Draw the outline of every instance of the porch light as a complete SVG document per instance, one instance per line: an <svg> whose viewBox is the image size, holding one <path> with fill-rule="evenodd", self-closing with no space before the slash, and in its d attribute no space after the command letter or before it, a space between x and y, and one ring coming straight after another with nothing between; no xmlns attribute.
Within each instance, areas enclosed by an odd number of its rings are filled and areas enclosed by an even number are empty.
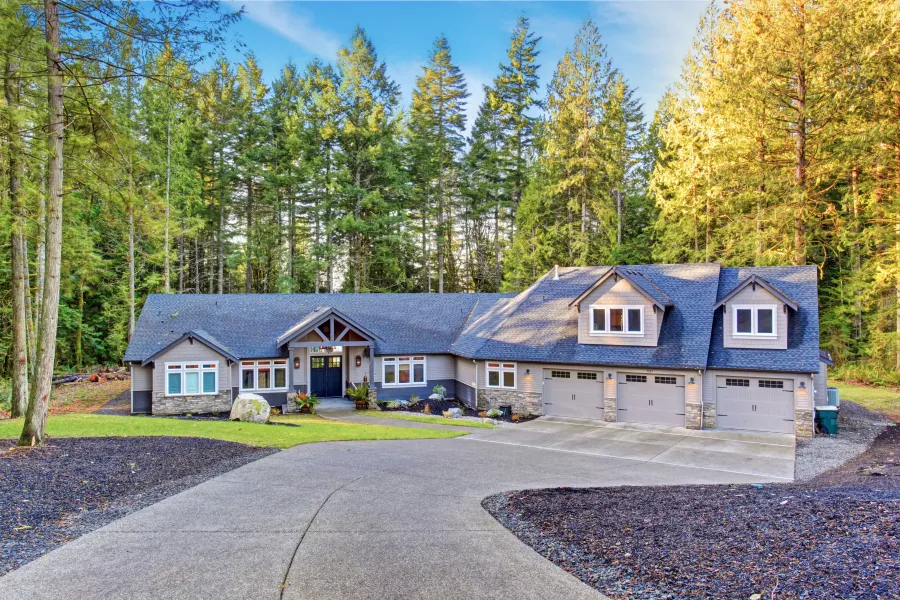
<svg viewBox="0 0 900 600"><path fill-rule="evenodd" d="M608 373L607 376L604 387L605 387L605 398L616 398L616 383L613 377L612 373Z"/></svg>
<svg viewBox="0 0 900 600"><path fill-rule="evenodd" d="M528 368L526 368L525 375L530 375L530 369Z"/></svg>
<svg viewBox="0 0 900 600"><path fill-rule="evenodd" d="M801 381L796 391L796 407L799 409L808 409L812 408L810 400L809 391L805 385L805 381Z"/></svg>
<svg viewBox="0 0 900 600"><path fill-rule="evenodd" d="M355 359L355 363L356 367L360 367L361 365L361 357L360 355L356 355Z"/></svg>
<svg viewBox="0 0 900 600"><path fill-rule="evenodd" d="M299 369L300 367L300 360L299 356L295 356L293 360L293 364L295 369Z"/></svg>

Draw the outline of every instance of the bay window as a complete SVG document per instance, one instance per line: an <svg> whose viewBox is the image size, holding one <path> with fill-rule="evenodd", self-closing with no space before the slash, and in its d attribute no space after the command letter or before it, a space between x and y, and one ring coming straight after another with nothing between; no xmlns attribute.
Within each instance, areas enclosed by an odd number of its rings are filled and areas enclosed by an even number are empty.
<svg viewBox="0 0 900 600"><path fill-rule="evenodd" d="M413 385L424 385L426 382L425 370L426 362L425 356L396 356L382 358L382 383L386 386Z"/></svg>
<svg viewBox="0 0 900 600"><path fill-rule="evenodd" d="M733 334L736 336L755 336L772 337L776 336L776 321L775 316L776 306L772 305L756 306L736 305L732 307L733 317Z"/></svg>
<svg viewBox="0 0 900 600"><path fill-rule="evenodd" d="M165 363L166 387L166 396L218 395L218 362L185 362L183 363Z"/></svg>
<svg viewBox="0 0 900 600"><path fill-rule="evenodd" d="M502 362L487 362L487 387L495 388L516 389L516 363Z"/></svg>
<svg viewBox="0 0 900 600"><path fill-rule="evenodd" d="M260 391L287 390L287 359L270 359L268 360L246 361L241 362L240 390L245 391Z"/></svg>
<svg viewBox="0 0 900 600"><path fill-rule="evenodd" d="M619 335L640 335L644 333L643 326L644 306L617 306L591 305L590 310L590 333L598 335L614 334Z"/></svg>

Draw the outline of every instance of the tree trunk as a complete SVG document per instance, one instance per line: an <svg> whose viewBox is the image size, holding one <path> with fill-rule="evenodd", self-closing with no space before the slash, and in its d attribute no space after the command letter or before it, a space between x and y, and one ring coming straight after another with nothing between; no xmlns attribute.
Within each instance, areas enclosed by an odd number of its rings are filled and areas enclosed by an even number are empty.
<svg viewBox="0 0 900 600"><path fill-rule="evenodd" d="M351 251L353 255L352 261L354 270L354 294L359 293L360 289L361 265L361 237L358 232L354 232L353 237L353 242L351 245ZM361 204L360 191L361 179L360 166L357 165L355 171L355 192L357 195L354 210L354 215L357 225L357 229L361 213Z"/></svg>
<svg viewBox="0 0 900 600"><path fill-rule="evenodd" d="M129 167L129 180L128 223L128 258L129 280L129 320L128 339L130 340L133 334L136 321L135 308L135 239L134 218L133 173L131 172L132 164Z"/></svg>
<svg viewBox="0 0 900 600"><path fill-rule="evenodd" d="M252 293L252 245L251 241L252 227L252 181L249 177L246 184L247 190L246 219L246 259L245 282L245 293Z"/></svg>
<svg viewBox="0 0 900 600"><path fill-rule="evenodd" d="M500 291L501 279L501 255L499 238L500 222L500 198L497 196L494 203L494 260L495 258L494 272L495 286L493 291L498 292Z"/></svg>
<svg viewBox="0 0 900 600"><path fill-rule="evenodd" d="M170 195L171 173L171 115L167 120L166 176L165 191L165 214L164 237L164 290L166 294L170 294Z"/></svg>
<svg viewBox="0 0 900 600"><path fill-rule="evenodd" d="M48 72L48 107L49 201L47 207L47 228L45 285L38 332L36 353L38 360L35 377L31 381L29 401L22 433L19 440L19 445L32 445L44 442L55 355L58 316L62 239L63 176L63 80L59 48L60 38L58 8L58 0L44 0L46 49Z"/></svg>
<svg viewBox="0 0 900 600"><path fill-rule="evenodd" d="M83 272L79 277L78 294L78 321L76 333L75 348L75 359L76 371L81 372L83 364L83 332L84 310L84 294L85 276Z"/></svg>
<svg viewBox="0 0 900 600"><path fill-rule="evenodd" d="M28 336L26 326L28 319L26 303L27 278L25 272L27 257L24 240L25 211L24 202L20 192L22 172L22 151L19 133L20 124L17 118L21 88L15 62L11 58L7 65L4 89L9 115L9 154L8 159L9 193L12 217L11 230L11 247L13 312L12 319L13 330L12 343L12 378L11 417L16 418L24 415L28 405Z"/></svg>
<svg viewBox="0 0 900 600"><path fill-rule="evenodd" d="M805 69L801 67L796 74L796 102L797 124L795 135L795 188L794 241L794 254L793 261L795 265L806 265L806 220L807 166L806 145L807 141L806 106L807 82Z"/></svg>
<svg viewBox="0 0 900 600"><path fill-rule="evenodd" d="M617 246L622 246L623 219L623 203L622 192L618 190L615 191L616 197L617 221Z"/></svg>
<svg viewBox="0 0 900 600"><path fill-rule="evenodd" d="M179 255L178 259L179 261L179 272L178 276L179 294L184 294L184 281L185 277L184 273L185 263L185 254L184 231L184 223L183 218L180 220L181 230L178 241Z"/></svg>

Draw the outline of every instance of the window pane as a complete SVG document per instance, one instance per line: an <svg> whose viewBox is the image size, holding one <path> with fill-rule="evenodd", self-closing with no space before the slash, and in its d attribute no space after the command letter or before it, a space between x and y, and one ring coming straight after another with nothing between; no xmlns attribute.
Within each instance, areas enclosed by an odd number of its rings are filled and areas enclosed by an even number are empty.
<svg viewBox="0 0 900 600"><path fill-rule="evenodd" d="M269 368L259 368L257 376L257 383L258 389L267 389L271 387L271 373Z"/></svg>
<svg viewBox="0 0 900 600"><path fill-rule="evenodd" d="M736 316L737 321L736 326L736 332L749 334L752 333L752 326L751 322L752 316L752 309L736 309Z"/></svg>
<svg viewBox="0 0 900 600"><path fill-rule="evenodd" d="M503 386L510 388L515 387L515 372L503 372Z"/></svg>
<svg viewBox="0 0 900 600"><path fill-rule="evenodd" d="M286 387L286 369L282 369L278 368L280 369L275 369L274 377L275 383L274 387L279 388Z"/></svg>
<svg viewBox="0 0 900 600"><path fill-rule="evenodd" d="M593 329L596 331L606 331L606 313L605 309L599 308L595 308L593 311Z"/></svg>
<svg viewBox="0 0 900 600"><path fill-rule="evenodd" d="M499 386L500 382L499 372L495 371L488 371L488 386Z"/></svg>
<svg viewBox="0 0 900 600"><path fill-rule="evenodd" d="M424 368L424 364L414 364L414 368L413 375L415 383L423 383L425 380Z"/></svg>
<svg viewBox="0 0 900 600"><path fill-rule="evenodd" d="M254 370L242 370L242 376L241 385L242 389L254 389L255 385Z"/></svg>
<svg viewBox="0 0 900 600"><path fill-rule="evenodd" d="M757 315L757 323L758 333L765 334L770 334L774 332L773 325L773 311L770 309L759 309Z"/></svg>
<svg viewBox="0 0 900 600"><path fill-rule="evenodd" d="M171 395L181 393L181 373L169 373L168 378L167 393Z"/></svg>
<svg viewBox="0 0 900 600"><path fill-rule="evenodd" d="M203 372L203 393L216 393L216 372Z"/></svg>
<svg viewBox="0 0 900 600"><path fill-rule="evenodd" d="M609 330L615 332L622 332L624 328L623 325L623 309L619 308L614 308L609 310L610 316L610 325Z"/></svg>
<svg viewBox="0 0 900 600"><path fill-rule="evenodd" d="M642 330L641 315L641 309L628 309L628 332L639 332Z"/></svg>
<svg viewBox="0 0 900 600"><path fill-rule="evenodd" d="M203 368L206 369L215 369L216 367L216 365L211 363L209 364L203 364Z"/></svg>
<svg viewBox="0 0 900 600"><path fill-rule="evenodd" d="M410 382L410 364L399 364L399 384L405 384Z"/></svg>
<svg viewBox="0 0 900 600"><path fill-rule="evenodd" d="M185 374L185 394L195 394L199 393L199 372L189 372Z"/></svg>
<svg viewBox="0 0 900 600"><path fill-rule="evenodd" d="M386 364L384 371L384 383L388 384L392 384L396 382L396 376L395 372L396 366L392 364Z"/></svg>
<svg viewBox="0 0 900 600"><path fill-rule="evenodd" d="M324 368L325 364L325 358L323 357L313 357L312 360L312 368L317 369L319 369Z"/></svg>

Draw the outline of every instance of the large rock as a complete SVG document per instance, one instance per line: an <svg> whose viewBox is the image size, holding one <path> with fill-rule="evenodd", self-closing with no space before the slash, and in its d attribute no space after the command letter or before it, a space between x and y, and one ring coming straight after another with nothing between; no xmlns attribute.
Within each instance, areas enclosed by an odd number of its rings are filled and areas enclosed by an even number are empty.
<svg viewBox="0 0 900 600"><path fill-rule="evenodd" d="M269 421L270 413L270 407L267 401L262 397L256 394L245 393L239 395L233 403L230 415L230 420L265 424Z"/></svg>
<svg viewBox="0 0 900 600"><path fill-rule="evenodd" d="M453 418L453 419L462 417L462 411L458 408L453 407L448 409L445 414L448 415L448 418Z"/></svg>

